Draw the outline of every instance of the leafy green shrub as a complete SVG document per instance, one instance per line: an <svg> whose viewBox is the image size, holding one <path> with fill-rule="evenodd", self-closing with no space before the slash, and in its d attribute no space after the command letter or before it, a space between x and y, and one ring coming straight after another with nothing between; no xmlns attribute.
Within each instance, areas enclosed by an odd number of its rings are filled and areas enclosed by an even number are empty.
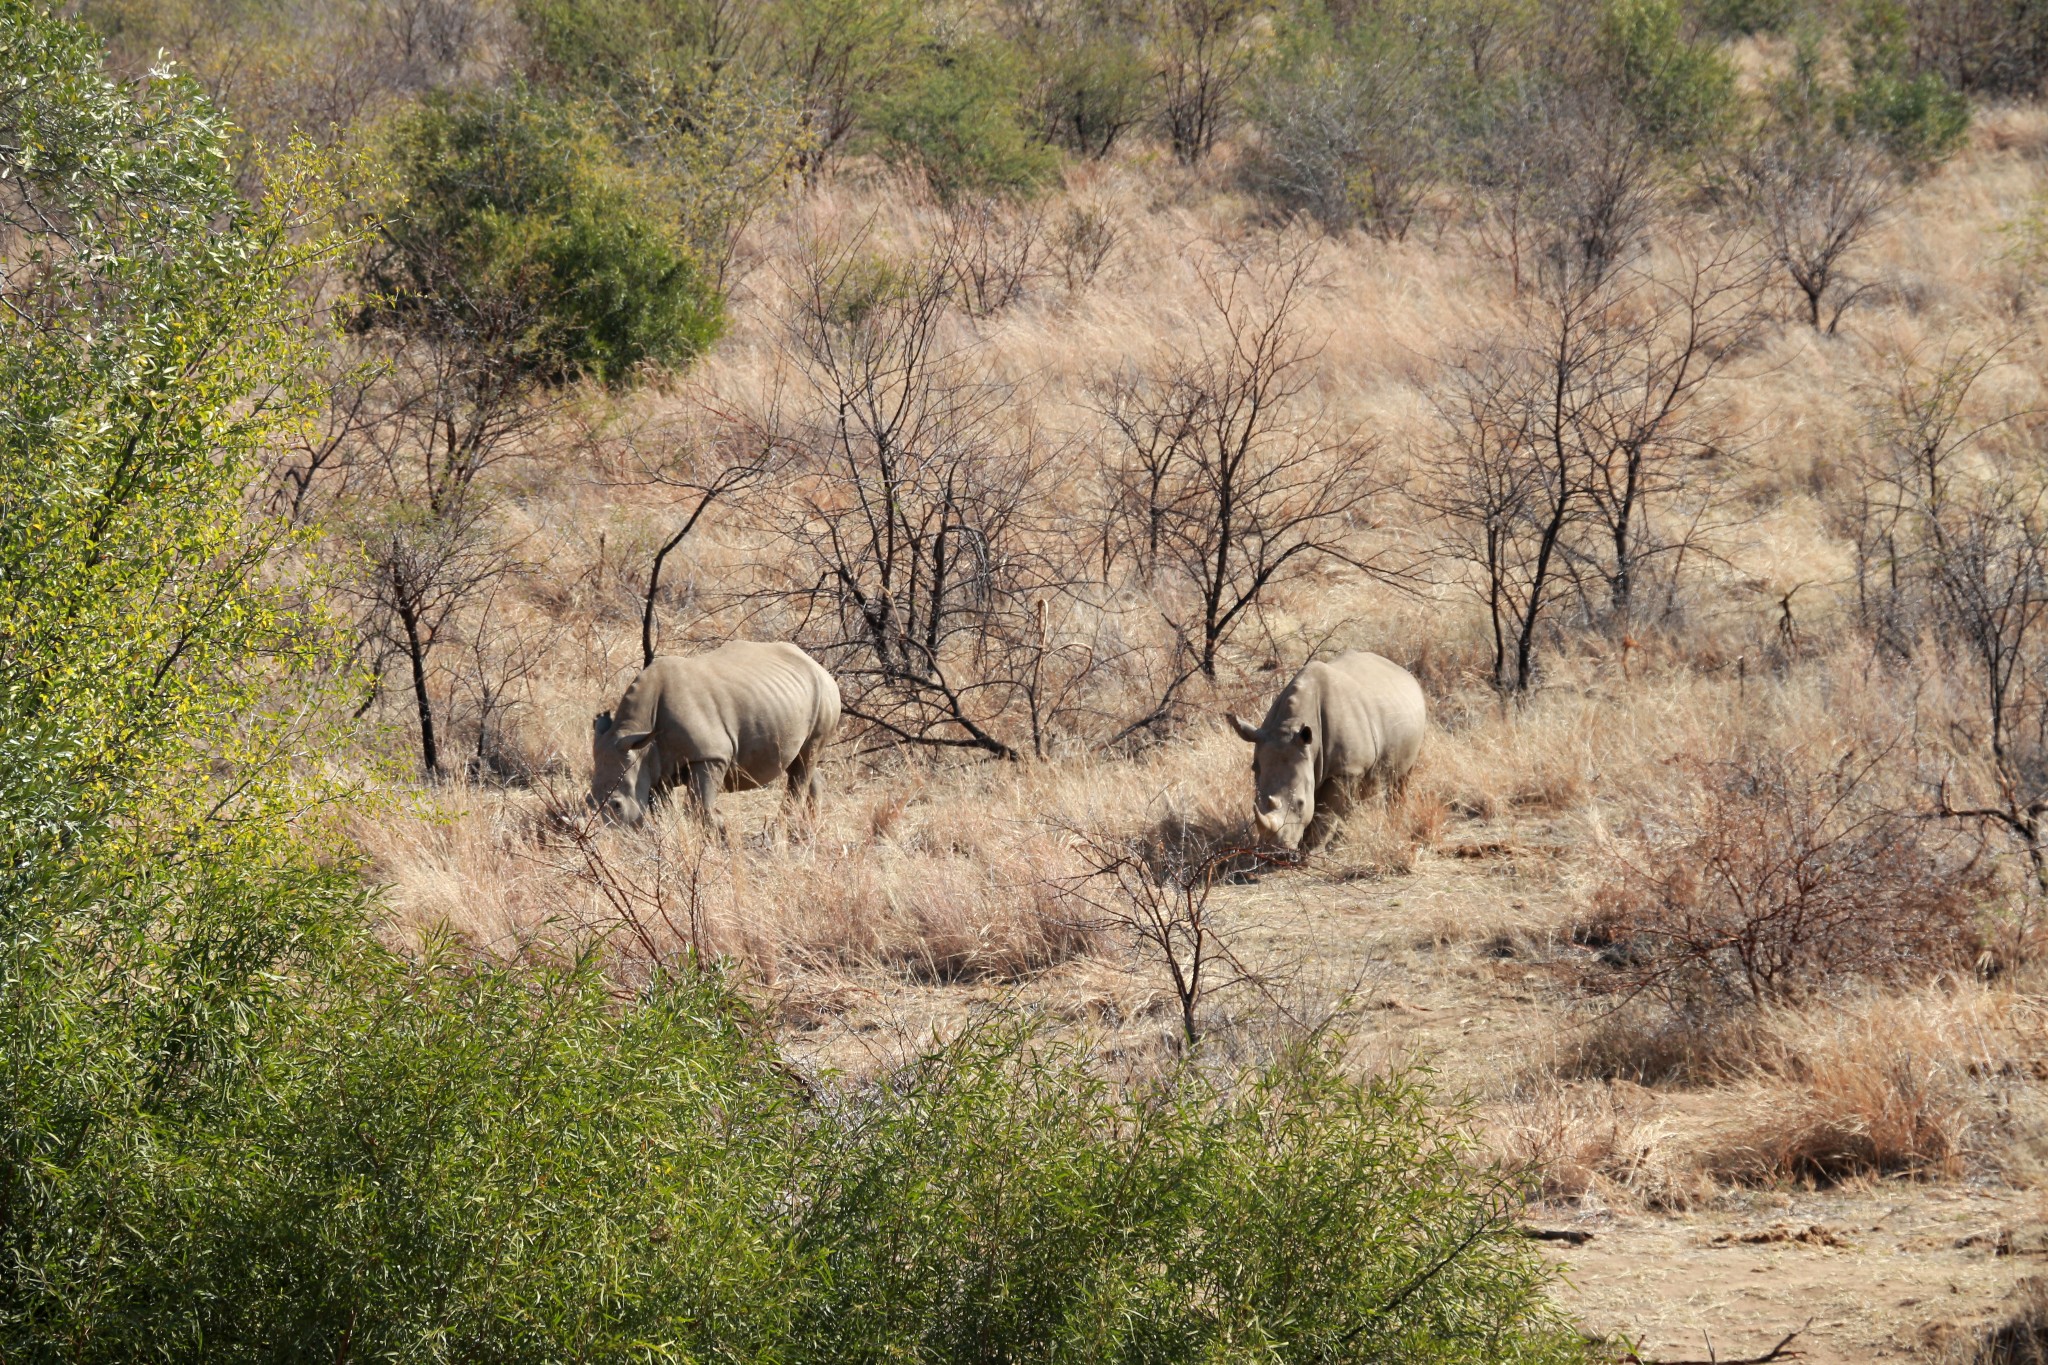
<svg viewBox="0 0 2048 1365"><path fill-rule="evenodd" d="M429 336L453 332L493 336L511 364L546 379L588 374L617 383L638 363L681 364L710 344L722 328L722 301L654 184L620 160L604 132L590 119L531 91L436 95L396 122L387 139L387 156L400 199L382 206L382 242L364 272L386 315Z"/></svg>
<svg viewBox="0 0 2048 1365"><path fill-rule="evenodd" d="M1601 15L1598 44L1607 73L1621 99L1653 139L1672 150L1695 149L1710 141L1726 122L1735 94L1735 72L1725 56L1711 43L1690 39L1685 30L1685 17L1675 0L1609 0Z"/></svg>
<svg viewBox="0 0 2048 1365"><path fill-rule="evenodd" d="M591 89L630 93L665 75L671 80L691 74L706 64L734 61L748 36L737 12L715 3L668 0L516 0L515 11L530 40L533 73L550 84L578 91Z"/></svg>
<svg viewBox="0 0 2048 1365"><path fill-rule="evenodd" d="M904 88L883 97L874 122L884 156L919 167L942 199L971 193L1031 194L1053 181L1059 170L1059 152L1034 138L1023 125L1014 68L992 44L972 42L933 49L923 70Z"/></svg>
<svg viewBox="0 0 2048 1365"><path fill-rule="evenodd" d="M1090 1074L1081 1055L1032 1045L1027 1031L1004 1025L975 1031L925 1057L833 1129L802 1235L822 1256L822 1293L802 1355L847 1360L1198 1360L1243 1359L1524 1360L1577 1358L1577 1343L1556 1328L1542 1299L1543 1276L1508 1226L1506 1191L1476 1171L1468 1139L1429 1110L1424 1093L1407 1080L1348 1083L1320 1053L1305 1052L1233 1089L1188 1066L1150 1088L1122 1089Z"/></svg>
<svg viewBox="0 0 2048 1365"><path fill-rule="evenodd" d="M1031 0L1013 0L1001 8L1003 32L1025 65L1024 99L1041 138L1078 156L1105 157L1117 141L1151 114L1154 73L1134 14L1122 5L1091 0L1064 0L1050 5Z"/></svg>
<svg viewBox="0 0 2048 1365"><path fill-rule="evenodd" d="M1904 168L1923 168L1946 158L1962 144L1972 116L1968 99L1936 69L1913 70L1903 9L1874 3L1863 8L1849 30L1852 84L1835 98L1836 118L1846 127L1881 144ZM1818 67L1816 60L1802 55L1801 67Z"/></svg>
<svg viewBox="0 0 2048 1365"><path fill-rule="evenodd" d="M1700 22L1711 32L1727 36L1780 33L1791 27L1801 16L1807 0L1704 0L1696 7Z"/></svg>
<svg viewBox="0 0 2048 1365"><path fill-rule="evenodd" d="M143 1214L130 1272L109 1286L133 1305L98 1321L137 1332L131 1350L183 1341L193 1358L262 1357L269 1342L329 1358L543 1361L773 1357L809 1291L801 1252L776 1207L792 1191L801 1090L778 1065L731 995L714 982L667 980L621 1009L594 966L481 968L437 949L416 966L374 956L267 1039L237 1109L218 1114Z"/></svg>

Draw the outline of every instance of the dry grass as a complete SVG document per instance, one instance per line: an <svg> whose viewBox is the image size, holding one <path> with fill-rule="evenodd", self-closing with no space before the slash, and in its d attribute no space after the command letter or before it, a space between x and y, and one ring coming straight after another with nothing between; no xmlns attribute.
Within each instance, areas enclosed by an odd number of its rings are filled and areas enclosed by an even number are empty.
<svg viewBox="0 0 2048 1365"><path fill-rule="evenodd" d="M1908 992L1873 992L1725 1019L1713 1033L1670 1026L1668 1017L1624 1011L1604 1017L1596 1029L1567 1034L1555 1063L1534 1068L1492 1122L1496 1148L1511 1161L1540 1171L1543 1197L1657 1208L1688 1208L1726 1185L1831 1185L1872 1175L1933 1179L1987 1174L2032 1179L2026 1156L2011 1140L2023 1120L2013 1108L2041 1063L2039 1004L2010 990L1948 982ZM1696 1089L1647 1088L1621 1075L1653 1082L1683 1081Z"/></svg>
<svg viewBox="0 0 2048 1365"><path fill-rule="evenodd" d="M361 832L379 871L392 885L397 932L448 931L486 952L507 955L605 935L631 958L667 960L689 950L702 959L727 958L767 982L793 968L841 972L881 970L934 981L1021 977L1085 950L1094 932L1063 904L1049 881L1068 857L1058 832L1025 824L1004 828L987 818L944 826L904 820L904 802L885 799L852 814L865 825L864 837L833 837L837 830L796 838L776 823L730 840L707 836L673 807L643 830L613 830L555 818L530 794L480 796L434 820Z"/></svg>
<svg viewBox="0 0 2048 1365"><path fill-rule="evenodd" d="M1694 1163L1687 1124L1659 1111L1655 1096L1626 1082L1580 1083L1539 1080L1527 1083L1489 1115L1485 1130L1491 1148L1509 1169L1525 1174L1540 1202L1595 1208L1608 1207L1679 1210L1693 1207L1711 1196L1714 1186Z"/></svg>
<svg viewBox="0 0 2048 1365"><path fill-rule="evenodd" d="M1974 1170L1996 1170L2007 1124L2003 1095L2017 1071L2016 1036L2039 1026L2039 1016L2015 997L1973 985L1896 995L1866 995L1823 1009L1771 1012L1758 1027L1744 1091L1744 1115L1723 1136L1708 1165L1723 1173L1750 1181L1794 1180L1825 1184L1861 1175L1959 1176Z"/></svg>

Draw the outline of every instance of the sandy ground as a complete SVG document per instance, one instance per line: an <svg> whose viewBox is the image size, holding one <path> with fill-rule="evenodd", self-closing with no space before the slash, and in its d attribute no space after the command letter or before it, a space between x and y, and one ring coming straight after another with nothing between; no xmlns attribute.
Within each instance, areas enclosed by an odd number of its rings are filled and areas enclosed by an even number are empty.
<svg viewBox="0 0 2048 1365"><path fill-rule="evenodd" d="M2048 1275L2048 1228L2038 1194L1992 1185L1952 1187L1889 1183L1852 1191L1776 1192L1730 1197L1726 1209L1672 1216L1608 1213L1582 1219L1554 1213L1542 1226L1588 1231L1592 1240L1554 1253L1568 1276L1561 1298L1588 1330L1627 1338L1652 1360L1755 1358L1795 1329L1804 1361L1831 1364L1871 1360L1937 1358L1948 1339L2006 1317L2017 1287L2029 1276Z"/></svg>

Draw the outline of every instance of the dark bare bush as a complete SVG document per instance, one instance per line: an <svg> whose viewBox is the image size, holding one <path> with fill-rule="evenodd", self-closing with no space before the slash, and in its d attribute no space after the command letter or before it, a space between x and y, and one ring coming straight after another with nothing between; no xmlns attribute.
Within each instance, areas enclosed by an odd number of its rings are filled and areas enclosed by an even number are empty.
<svg viewBox="0 0 2048 1365"><path fill-rule="evenodd" d="M1775 262L1785 270L1802 299L1806 321L1815 329L1834 334L1845 311L1869 286L1849 287L1842 266L1881 224L1900 193L1899 180L1889 155L1875 142L1840 133L1830 125L1817 129L1797 126L1767 135L1742 148L1734 160L1730 176L1743 209L1765 237Z"/></svg>
<svg viewBox="0 0 2048 1365"><path fill-rule="evenodd" d="M1178 161L1194 166L1211 150L1229 119L1240 86L1251 76L1258 59L1257 36L1262 7L1253 0L1172 0L1154 7L1150 26L1159 57L1160 92L1156 117Z"/></svg>
<svg viewBox="0 0 2048 1365"><path fill-rule="evenodd" d="M1240 260L1202 271L1212 324L1199 349L1163 346L1147 364L1118 374L1103 385L1096 402L1109 431L1101 461L1100 580L1152 594L1175 640L1175 673L1153 702L1118 738L1159 725L1173 715L1180 687L1197 673L1214 680L1222 654L1240 630L1260 618L1271 591L1318 570L1344 567L1389 586L1410 582L1414 570L1391 538L1371 536L1379 506L1398 481L1376 439L1327 420L1313 392L1318 347L1305 337L1296 314L1318 285L1313 254L1304 248L1265 265Z"/></svg>
<svg viewBox="0 0 2048 1365"><path fill-rule="evenodd" d="M1058 497L1055 450L1034 425L1013 420L1027 393L993 368L970 324L953 307L961 261L954 241L907 263L880 259L858 242L812 251L800 264L788 332L794 375L786 403L756 422L790 457L791 497L775 528L788 549L774 593L795 616L794 635L834 670L847 712L877 742L972 750L1002 758L1041 755L1100 721L1095 683L1130 652L1081 559L1084 552Z"/></svg>
<svg viewBox="0 0 2048 1365"><path fill-rule="evenodd" d="M1538 284L1554 296L1560 288L1582 291L1598 284L1610 271L1640 255L1666 193L1664 162L1638 123L1607 99L1587 91L1540 88L1525 92L1508 105L1472 150L1467 171L1480 211L1476 232L1480 246L1507 267L1515 294Z"/></svg>
<svg viewBox="0 0 2048 1365"><path fill-rule="evenodd" d="M1950 728L1951 761L1935 784L1942 816L2001 833L2027 853L2037 894L2048 890L2048 494L2036 452L2009 412L1982 416L1970 395L1999 357L1997 352L1963 350L1927 367L1905 362L1873 412L1873 453L1864 467L1868 482L1850 523L1857 551L1859 607L1880 648L1899 659L1944 669L1962 697L1963 713Z"/></svg>
<svg viewBox="0 0 2048 1365"><path fill-rule="evenodd" d="M1048 234L1042 209L1032 204L1013 204L1002 199L983 197L963 200L951 205L943 260L950 275L949 282L960 307L974 318L988 318L1022 299L1033 281L1049 272Z"/></svg>
<svg viewBox="0 0 2048 1365"><path fill-rule="evenodd" d="M1968 965L1974 950L1973 915L1989 886L1977 847L1954 840L1940 827L1890 807L1877 791L1880 760L1853 754L1810 767L1802 755L1756 751L1722 763L1688 762L1698 786L1686 809L1640 815L1631 831L1634 853L1616 856L1614 871L1596 893L1591 933L1604 965L1587 978L1598 993L1652 1001L1678 1020L1710 1025L1732 1009L1796 1000L1850 980L1901 981Z"/></svg>
<svg viewBox="0 0 2048 1365"><path fill-rule="evenodd" d="M1073 204L1047 234L1048 256L1055 262L1069 292L1076 292L1092 283L1113 257L1127 234L1123 223L1109 208L1098 204Z"/></svg>
<svg viewBox="0 0 2048 1365"><path fill-rule="evenodd" d="M1597 255L1594 243L1557 238L1547 252L1516 330L1458 358L1437 403L1446 431L1419 498L1446 521L1448 555L1470 567L1468 581L1486 604L1495 686L1526 693L1538 675L1540 646L1554 639L1566 612L1628 638L1633 629L1673 619L1685 568L1713 556L1712 541L1738 514L1716 498L1700 467L1721 432L1716 387L1736 342L1752 321L1761 279L1758 256L1742 241L1684 241L1669 263L1653 263L1636 253L1619 262Z"/></svg>
<svg viewBox="0 0 2048 1365"><path fill-rule="evenodd" d="M1256 178L1281 203L1303 210L1331 232L1359 225L1387 241L1405 239L1440 168L1443 132L1432 125L1431 76L1418 54L1388 51L1372 60L1347 62L1324 53L1274 84L1259 100L1259 116L1265 135Z"/></svg>
<svg viewBox="0 0 2048 1365"><path fill-rule="evenodd" d="M1230 982L1248 980L1250 976L1219 933L1211 901L1213 888L1243 867L1270 863L1285 857L1241 846L1218 846L1200 831L1190 830L1185 838L1132 838L1074 832L1071 839L1087 870L1058 883L1059 894L1081 909L1096 927L1134 940L1142 953L1163 968L1178 1007L1183 1040L1191 1048L1201 1040L1200 1009L1207 994Z"/></svg>

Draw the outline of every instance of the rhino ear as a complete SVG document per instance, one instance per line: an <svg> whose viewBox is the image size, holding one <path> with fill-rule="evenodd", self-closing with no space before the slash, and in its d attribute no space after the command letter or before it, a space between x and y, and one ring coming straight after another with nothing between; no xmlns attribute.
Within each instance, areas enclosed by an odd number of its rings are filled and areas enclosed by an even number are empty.
<svg viewBox="0 0 2048 1365"><path fill-rule="evenodd" d="M596 713L593 722L594 733L601 736L609 732L613 725L613 718L610 711Z"/></svg>
<svg viewBox="0 0 2048 1365"><path fill-rule="evenodd" d="M1238 717L1235 713L1229 713L1228 717L1232 726L1240 738L1251 743L1257 743L1260 739L1259 730Z"/></svg>
<svg viewBox="0 0 2048 1365"><path fill-rule="evenodd" d="M1296 737L1298 743L1305 748L1313 744L1313 733L1311 727L1303 726L1299 731Z"/></svg>
<svg viewBox="0 0 2048 1365"><path fill-rule="evenodd" d="M654 737L654 732L650 730L637 734L620 736L617 743L620 750L630 752L641 748L649 743Z"/></svg>

